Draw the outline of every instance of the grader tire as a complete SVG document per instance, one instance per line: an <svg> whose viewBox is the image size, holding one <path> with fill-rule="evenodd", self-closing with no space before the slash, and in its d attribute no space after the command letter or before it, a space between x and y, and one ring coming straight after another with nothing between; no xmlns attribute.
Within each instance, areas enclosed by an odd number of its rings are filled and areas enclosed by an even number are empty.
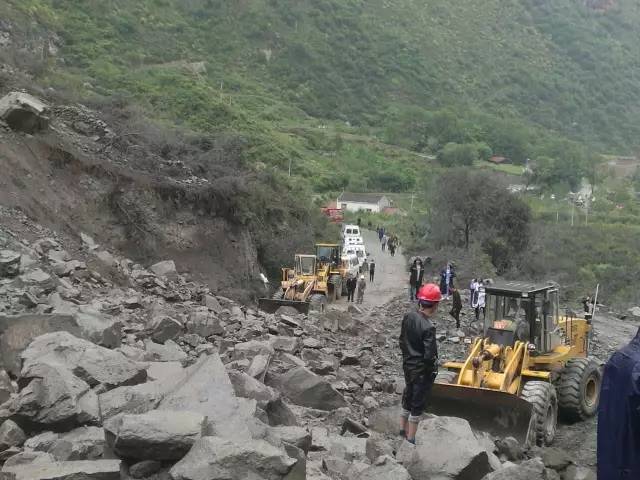
<svg viewBox="0 0 640 480"><path fill-rule="evenodd" d="M556 435L558 407L557 394L554 386L550 383L539 381L529 381L524 386L521 395L522 398L532 404L535 421L533 427L535 430L535 441L538 446L550 445L553 441Z"/></svg>
<svg viewBox="0 0 640 480"><path fill-rule="evenodd" d="M447 384L451 384L455 382L459 374L459 372L444 370L446 371L439 371L435 379L435 383Z"/></svg>
<svg viewBox="0 0 640 480"><path fill-rule="evenodd" d="M568 420L574 422L581 421L594 415L598 407L602 374L598 365L594 360L586 358L575 358L568 361L561 373L557 386L560 410L561 415Z"/></svg>

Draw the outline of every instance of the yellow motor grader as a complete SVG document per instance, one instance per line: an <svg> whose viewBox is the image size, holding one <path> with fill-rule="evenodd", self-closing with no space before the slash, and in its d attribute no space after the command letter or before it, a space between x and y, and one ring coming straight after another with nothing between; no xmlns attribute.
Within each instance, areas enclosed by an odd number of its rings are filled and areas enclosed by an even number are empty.
<svg viewBox="0 0 640 480"><path fill-rule="evenodd" d="M591 327L591 318L579 318L574 314L559 315L558 286L517 282L500 282L486 287L486 315L484 321L484 336L471 342L468 356L461 362L447 362L436 379L426 411L440 415L453 416L467 419L473 428L501 436L513 436L524 444L550 445L555 437L558 412L571 421L582 420L597 413L601 379L600 365L588 356Z"/></svg>
<svg viewBox="0 0 640 480"><path fill-rule="evenodd" d="M282 306L290 306L302 313L307 313L312 305L322 310L326 304L337 300L342 294L343 278L344 272L340 260L340 246L336 244L316 244L316 255L295 254L294 268L283 268L280 286L271 298L263 298L259 299L258 305L261 310L272 313Z"/></svg>

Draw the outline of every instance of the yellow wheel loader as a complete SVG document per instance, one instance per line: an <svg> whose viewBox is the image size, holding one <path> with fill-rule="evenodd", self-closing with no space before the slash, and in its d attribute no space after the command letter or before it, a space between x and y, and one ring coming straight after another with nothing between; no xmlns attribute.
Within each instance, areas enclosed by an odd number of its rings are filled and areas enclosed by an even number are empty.
<svg viewBox="0 0 640 480"><path fill-rule="evenodd" d="M588 356L592 320L579 318L573 314L559 315L558 286L517 282L502 282L486 286L486 315L484 319L484 336L471 342L469 353L464 362L446 362L436 378L426 411L439 415L467 418L473 428L501 436L513 436L524 444L550 445L555 437L558 412L571 421L582 420L597 413L601 379L600 365Z"/></svg>
<svg viewBox="0 0 640 480"><path fill-rule="evenodd" d="M338 270L339 258L339 245L316 245L316 255L310 255L296 254L294 268L283 268L280 288L274 294L272 298L259 298L258 306L261 310L272 313L282 306L290 306L302 313L308 313L312 305L323 311L325 305L334 301L341 295L342 281Z"/></svg>

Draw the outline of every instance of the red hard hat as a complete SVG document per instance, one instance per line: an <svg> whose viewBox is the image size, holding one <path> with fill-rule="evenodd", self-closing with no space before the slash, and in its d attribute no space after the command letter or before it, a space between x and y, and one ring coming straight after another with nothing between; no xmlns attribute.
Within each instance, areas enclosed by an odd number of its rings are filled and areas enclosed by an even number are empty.
<svg viewBox="0 0 640 480"><path fill-rule="evenodd" d="M417 300L421 302L437 303L442 300L442 296L439 287L432 283L423 285L418 291L417 294Z"/></svg>

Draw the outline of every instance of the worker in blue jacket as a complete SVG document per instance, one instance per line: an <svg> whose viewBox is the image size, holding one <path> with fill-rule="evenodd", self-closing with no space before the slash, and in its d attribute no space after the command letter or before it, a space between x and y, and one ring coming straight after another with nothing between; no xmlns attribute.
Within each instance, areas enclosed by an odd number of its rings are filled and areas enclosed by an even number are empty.
<svg viewBox="0 0 640 480"><path fill-rule="evenodd" d="M625 480L640 479L640 330L629 344L613 354L605 366L598 415L598 436L597 440L598 480Z"/></svg>

